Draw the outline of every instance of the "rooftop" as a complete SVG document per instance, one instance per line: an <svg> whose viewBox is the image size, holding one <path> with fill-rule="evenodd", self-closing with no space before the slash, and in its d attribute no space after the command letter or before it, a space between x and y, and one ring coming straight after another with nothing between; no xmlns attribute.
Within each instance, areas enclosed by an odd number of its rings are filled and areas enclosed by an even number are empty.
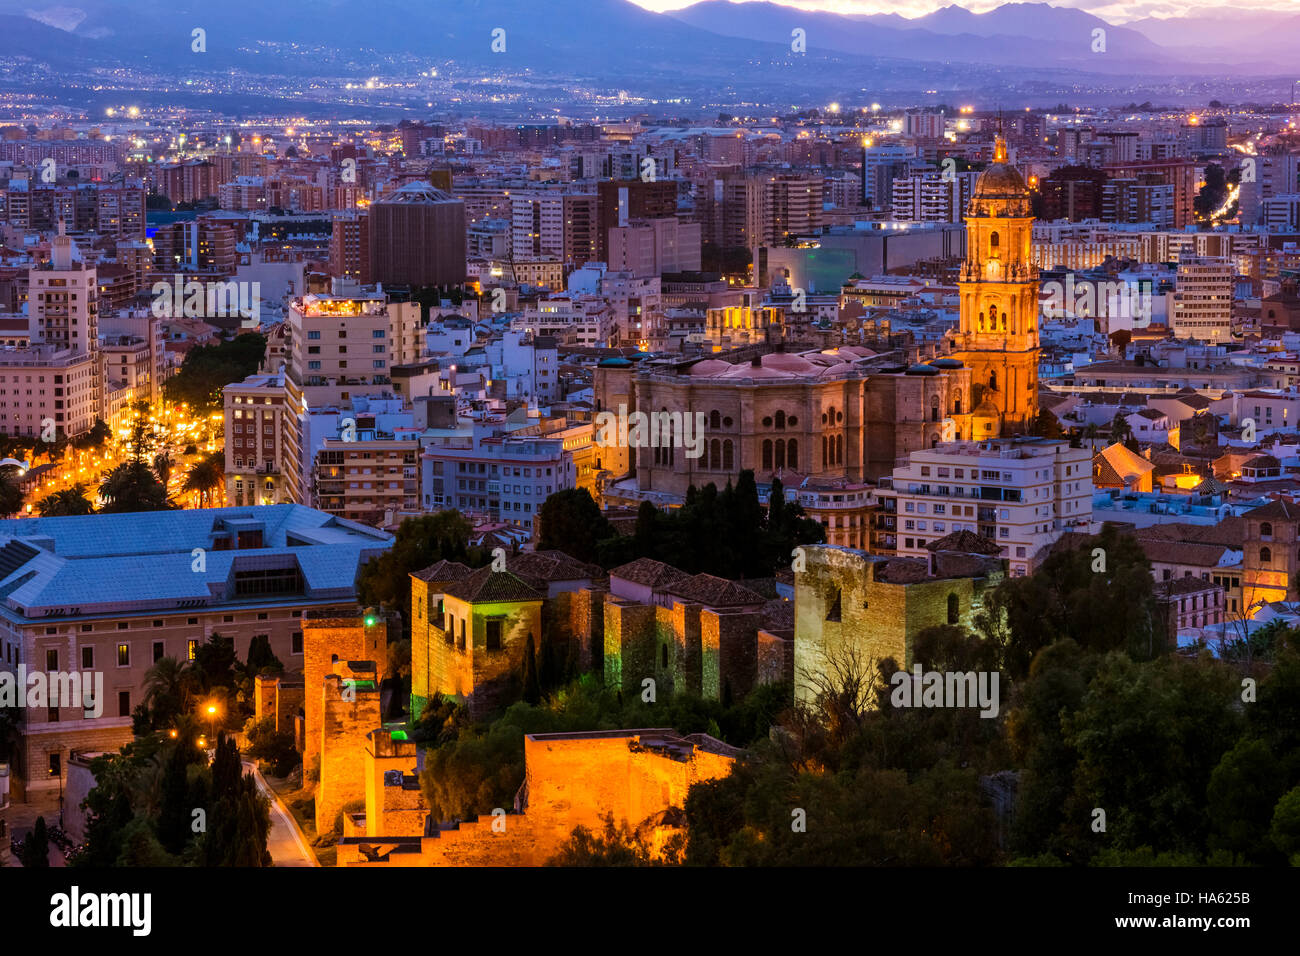
<svg viewBox="0 0 1300 956"><path fill-rule="evenodd" d="M353 601L359 564L391 546L393 538L387 533L296 504L0 520L0 615L14 619L84 617L99 614L175 610L241 603L275 603L280 600L332 602ZM302 582L292 590L276 594L241 586L245 579L282 571L291 579L295 570Z"/></svg>

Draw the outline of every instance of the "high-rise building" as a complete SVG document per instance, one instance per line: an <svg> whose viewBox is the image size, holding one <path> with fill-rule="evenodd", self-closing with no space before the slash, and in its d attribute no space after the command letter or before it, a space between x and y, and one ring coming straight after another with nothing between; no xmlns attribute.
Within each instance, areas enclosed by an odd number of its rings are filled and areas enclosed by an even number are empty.
<svg viewBox="0 0 1300 956"><path fill-rule="evenodd" d="M980 173L967 215L967 255L959 276L959 331L953 336L954 355L972 370L973 438L980 439L1028 432L1038 412L1038 319L1039 285L1037 268L1032 264L1031 247L1033 218L1029 190L1019 172L1008 161L1005 141L998 136L993 163Z"/></svg>
<svg viewBox="0 0 1300 956"><path fill-rule="evenodd" d="M573 453L560 438L521 437L476 434L472 439L454 440L427 446L421 458L424 508L435 510L454 508L462 512L483 514L514 527L532 530L534 520L546 498L555 492L576 487L576 470Z"/></svg>
<svg viewBox="0 0 1300 956"><path fill-rule="evenodd" d="M330 247L330 276L336 278L347 278L361 285L370 285L373 280L371 275L369 229L369 215L364 212L350 212L337 215L333 220Z"/></svg>
<svg viewBox="0 0 1300 956"><path fill-rule="evenodd" d="M945 120L945 114L941 111L917 110L909 110L904 115L904 124L903 133L906 137L918 139L940 139L944 136Z"/></svg>
<svg viewBox="0 0 1300 956"><path fill-rule="evenodd" d="M363 290L341 280L335 280L336 295L311 294L292 301L287 312L291 347L290 376L301 386L309 406L348 404L353 396L381 394L390 391L390 367L412 359L416 356L421 309L418 303L389 303L384 293Z"/></svg>
<svg viewBox="0 0 1300 956"><path fill-rule="evenodd" d="M1164 184L1173 187L1173 228L1181 229L1195 221L1193 205L1196 194L1196 163L1186 159L1170 158L1157 160L1140 160L1108 166L1104 170L1113 178L1134 178L1144 185Z"/></svg>
<svg viewBox="0 0 1300 956"><path fill-rule="evenodd" d="M464 202L426 183L418 181L406 184L369 207L370 264L374 281L387 285L423 286L461 284L466 277L466 235Z"/></svg>
<svg viewBox="0 0 1300 956"><path fill-rule="evenodd" d="M158 192L168 197L173 203L201 201L217 197L219 181L216 175L216 169L211 162L196 159L176 163L162 164L154 168L153 173Z"/></svg>
<svg viewBox="0 0 1300 956"><path fill-rule="evenodd" d="M893 221L910 222L959 222L969 202L979 172L959 172L949 176L940 171L933 170L920 174L907 176L893 181L891 215Z"/></svg>
<svg viewBox="0 0 1300 956"><path fill-rule="evenodd" d="M912 145L891 143L863 147L863 197L873 210L890 210L893 200L892 185L894 180L908 176L909 162L916 158L916 148Z"/></svg>
<svg viewBox="0 0 1300 956"><path fill-rule="evenodd" d="M1108 180L1102 185L1100 218L1105 222L1147 224L1157 229L1173 229L1177 216L1175 205L1175 185L1164 181L1159 175L1144 173L1134 177L1116 177Z"/></svg>
<svg viewBox="0 0 1300 956"><path fill-rule="evenodd" d="M825 223L822 176L816 175L784 174L765 178L762 185L764 240L767 245L781 245L790 236L817 234Z"/></svg>
<svg viewBox="0 0 1300 956"><path fill-rule="evenodd" d="M1038 218L1053 221L1063 219L1074 221L1102 218L1102 190L1107 181L1105 173L1100 170L1084 166L1071 165L1059 168L1042 180L1036 197Z"/></svg>
<svg viewBox="0 0 1300 956"><path fill-rule="evenodd" d="M393 418L367 409L367 399L361 398L339 418L334 434L326 438L315 454L312 472L314 506L326 513L372 525L381 525L387 516L420 511L419 478L420 447L416 427L396 428L384 419ZM400 400L393 400L390 404L400 405Z"/></svg>
<svg viewBox="0 0 1300 956"><path fill-rule="evenodd" d="M597 224L596 229L597 245L595 258L599 261L608 261L609 249L609 229L625 226L633 219L652 219L676 217L678 184L675 180L643 181L639 179L602 181L597 184Z"/></svg>
<svg viewBox="0 0 1300 956"><path fill-rule="evenodd" d="M253 505L287 503L306 504L308 487L305 483L302 449L305 404L302 389L282 369L270 374L257 374L223 388L225 448L226 501L232 505Z"/></svg>
<svg viewBox="0 0 1300 956"><path fill-rule="evenodd" d="M639 277L658 276L667 273L698 272L701 267L701 226L697 223L684 223L674 217L648 220L631 220L628 225L615 227L610 230L608 264L611 271L628 271Z"/></svg>
<svg viewBox="0 0 1300 956"><path fill-rule="evenodd" d="M90 354L97 345L98 331L98 291L95 267L81 260L72 238L67 236L60 221L58 233L53 239L49 268L33 269L29 277L29 292L34 330L36 339L58 349L66 349L77 355Z"/></svg>
<svg viewBox="0 0 1300 956"><path fill-rule="evenodd" d="M1179 260L1175 281L1175 289L1170 307L1170 326L1175 337L1225 342L1230 340L1232 328L1232 310L1236 277L1236 269L1230 259L1203 257L1184 257Z"/></svg>

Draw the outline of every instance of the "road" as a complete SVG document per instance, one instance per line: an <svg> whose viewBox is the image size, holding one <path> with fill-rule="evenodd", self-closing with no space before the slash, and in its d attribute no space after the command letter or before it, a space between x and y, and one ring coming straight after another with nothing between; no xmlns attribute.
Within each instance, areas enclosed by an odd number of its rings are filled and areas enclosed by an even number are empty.
<svg viewBox="0 0 1300 956"><path fill-rule="evenodd" d="M275 867L310 867L319 865L313 855L303 842L300 832L292 818L275 793L269 787L252 762L243 761L245 771L252 774L259 789L270 801L271 831L268 838L268 848Z"/></svg>

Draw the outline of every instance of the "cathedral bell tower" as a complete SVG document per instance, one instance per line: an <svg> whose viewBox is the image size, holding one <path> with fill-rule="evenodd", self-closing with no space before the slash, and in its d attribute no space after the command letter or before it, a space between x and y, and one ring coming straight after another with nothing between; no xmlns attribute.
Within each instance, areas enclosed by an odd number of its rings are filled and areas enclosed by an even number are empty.
<svg viewBox="0 0 1300 956"><path fill-rule="evenodd" d="M967 254L959 277L960 325L953 338L953 356L972 369L972 438L977 440L1029 432L1038 412L1039 296L1038 270L1031 262L1032 209L1029 189L1017 170L1008 163L1006 141L998 134L992 164L979 176L967 213Z"/></svg>

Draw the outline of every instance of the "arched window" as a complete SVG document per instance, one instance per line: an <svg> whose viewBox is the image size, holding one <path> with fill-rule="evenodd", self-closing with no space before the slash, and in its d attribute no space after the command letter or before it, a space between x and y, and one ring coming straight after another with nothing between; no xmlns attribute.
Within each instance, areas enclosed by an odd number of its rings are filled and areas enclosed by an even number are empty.
<svg viewBox="0 0 1300 956"><path fill-rule="evenodd" d="M990 248L997 249L1000 245L1000 238L998 232L995 231L990 234Z"/></svg>
<svg viewBox="0 0 1300 956"><path fill-rule="evenodd" d="M844 435L836 436L836 464L843 464L843 453Z"/></svg>
<svg viewBox="0 0 1300 956"><path fill-rule="evenodd" d="M719 439L712 439L710 446L710 463L709 467L713 470L718 470L721 466L721 443Z"/></svg>
<svg viewBox="0 0 1300 956"><path fill-rule="evenodd" d="M777 440L775 444L775 469L781 469L785 467L786 459L786 444L784 440Z"/></svg>
<svg viewBox="0 0 1300 956"><path fill-rule="evenodd" d="M769 439L764 439L762 445L762 470L767 471L772 470L773 456L773 442Z"/></svg>
<svg viewBox="0 0 1300 956"><path fill-rule="evenodd" d="M1267 546L1260 549L1259 557L1260 555L1260 562L1266 564L1271 562L1271 551Z"/></svg>
<svg viewBox="0 0 1300 956"><path fill-rule="evenodd" d="M932 395L930 404L931 408L931 421L939 421L940 415L939 399L938 395Z"/></svg>
<svg viewBox="0 0 1300 956"><path fill-rule="evenodd" d="M990 371L989 376L989 389L992 391L997 391L998 386L997 379L997 375L996 371Z"/></svg>
<svg viewBox="0 0 1300 956"><path fill-rule="evenodd" d="M1263 522L1260 527L1260 532L1261 536L1267 536L1271 537L1273 532L1272 527L1270 522Z"/></svg>
<svg viewBox="0 0 1300 956"><path fill-rule="evenodd" d="M734 462L733 443L731 439L727 439L723 441L723 466L724 470L732 470L734 466Z"/></svg>
<svg viewBox="0 0 1300 956"><path fill-rule="evenodd" d="M829 440L828 436L823 435L821 440L822 446L822 465L825 467L830 464L829 451Z"/></svg>
<svg viewBox="0 0 1300 956"><path fill-rule="evenodd" d="M960 604L958 596L954 593L950 593L947 598L947 623L950 625L955 625L959 623L960 609Z"/></svg>
<svg viewBox="0 0 1300 956"><path fill-rule="evenodd" d="M709 425L711 429L718 430L721 426L721 416L719 411L715 410L710 414L709 421Z"/></svg>
<svg viewBox="0 0 1300 956"><path fill-rule="evenodd" d="M932 434L931 439L931 447L936 449L940 441L940 436L937 434Z"/></svg>
<svg viewBox="0 0 1300 956"><path fill-rule="evenodd" d="M787 442L787 448L788 464L791 469L797 470L799 466L798 451L798 443L796 439L789 439Z"/></svg>
<svg viewBox="0 0 1300 956"><path fill-rule="evenodd" d="M955 395L953 402L953 414L958 415L962 414L962 398L959 390Z"/></svg>

